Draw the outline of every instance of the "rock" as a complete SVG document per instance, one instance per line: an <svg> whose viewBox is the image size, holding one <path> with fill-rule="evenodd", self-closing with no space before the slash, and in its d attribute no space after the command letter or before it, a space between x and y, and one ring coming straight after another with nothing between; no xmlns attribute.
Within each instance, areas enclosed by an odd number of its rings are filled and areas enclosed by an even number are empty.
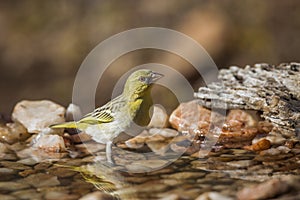
<svg viewBox="0 0 300 200"><path fill-rule="evenodd" d="M74 121L76 119L80 119L82 117L82 113L81 112L80 107L72 103L70 104L69 105L66 110L66 121Z"/></svg>
<svg viewBox="0 0 300 200"><path fill-rule="evenodd" d="M58 188L57 190L53 190L51 187L46 191L45 192L44 198L48 200L55 200L59 199L70 200L74 200L79 198L80 197L79 194L70 193L67 189L66 191L66 189L62 190Z"/></svg>
<svg viewBox="0 0 300 200"><path fill-rule="evenodd" d="M273 132L267 136L266 135L266 139L270 141L272 143L270 144L276 145L280 145L285 143L286 142L286 138L283 137L282 134L278 133L275 133Z"/></svg>
<svg viewBox="0 0 300 200"><path fill-rule="evenodd" d="M182 180L184 179L197 180L195 179L203 177L207 174L203 172L176 172L178 173L174 173L169 175L162 175L163 178L174 179Z"/></svg>
<svg viewBox="0 0 300 200"><path fill-rule="evenodd" d="M34 173L36 174L32 174L25 178L20 181L31 185L36 188L43 187L47 187L60 185L60 183L57 177L49 174L39 173Z"/></svg>
<svg viewBox="0 0 300 200"><path fill-rule="evenodd" d="M282 154L287 154L292 150L287 147L283 146L278 146L280 147L268 149L263 151L261 151L259 155L264 156L274 156Z"/></svg>
<svg viewBox="0 0 300 200"><path fill-rule="evenodd" d="M16 200L18 199L14 196L8 195L0 194L0 199L3 200Z"/></svg>
<svg viewBox="0 0 300 200"><path fill-rule="evenodd" d="M245 146L244 149L254 151L260 151L268 149L271 147L271 142L268 140L264 138L255 143L249 146Z"/></svg>
<svg viewBox="0 0 300 200"><path fill-rule="evenodd" d="M12 193L10 193L14 196L19 197L16 199L42 199L43 195L42 193L36 191L36 189L27 189L23 190L15 191Z"/></svg>
<svg viewBox="0 0 300 200"><path fill-rule="evenodd" d="M168 116L165 110L162 108L156 105L154 105L153 108L153 113L149 125L148 123L148 127L155 128L166 128L168 125Z"/></svg>
<svg viewBox="0 0 300 200"><path fill-rule="evenodd" d="M42 150L46 152L56 152L56 153L60 152L64 152L66 149L63 137L58 135L47 135L43 134L38 137L32 147L35 148Z"/></svg>
<svg viewBox="0 0 300 200"><path fill-rule="evenodd" d="M270 180L251 187L248 186L239 191L238 190L237 197L238 199L243 200L265 199L268 199L284 193L288 191L290 188L286 181L276 178Z"/></svg>
<svg viewBox="0 0 300 200"><path fill-rule="evenodd" d="M267 125L263 123L259 123L260 121L257 111L234 109L236 110L230 110L228 114L225 119L221 114L213 112L197 104L197 101L190 101L192 102L184 103L180 104L178 108L172 113L169 120L171 125L177 130L187 134L189 142L193 148L190 148L190 155L201 148L199 147L207 144L206 143L211 143L220 145L227 148L239 148L251 144L252 139L256 137L256 135L260 133L259 130L263 130L262 132L267 131L262 127ZM209 127L214 124L221 124L222 125L219 136L215 130ZM179 145L172 145L174 149L181 151ZM211 116L214 116L214 123L211 123ZM210 141L205 143L203 140Z"/></svg>
<svg viewBox="0 0 300 200"><path fill-rule="evenodd" d="M198 105L199 104L195 101L191 101L186 103L181 103L172 113L169 119L169 121L172 127L181 132L188 133L193 135L199 130L197 129L203 130L207 130L209 127L210 123L211 111L203 107Z"/></svg>
<svg viewBox="0 0 300 200"><path fill-rule="evenodd" d="M79 132L81 133L71 135L69 136L72 142L79 143L83 142L92 141L92 137L84 132Z"/></svg>
<svg viewBox="0 0 300 200"><path fill-rule="evenodd" d="M75 145L75 147L77 150L87 154L92 154L100 151L105 149L105 144L98 143L94 141L89 141L91 142L88 142L80 144Z"/></svg>
<svg viewBox="0 0 300 200"><path fill-rule="evenodd" d="M1 161L0 164L5 167L8 168L18 170L25 170L30 169L32 168L21 163L10 161Z"/></svg>
<svg viewBox="0 0 300 200"><path fill-rule="evenodd" d="M136 160L138 161L134 161L127 165L126 164L126 168L131 172L134 173L138 173L151 171L163 168L164 167L169 163L167 160Z"/></svg>
<svg viewBox="0 0 300 200"><path fill-rule="evenodd" d="M25 128L25 127L18 123L8 123L5 125L0 125L0 142L5 142L11 144L12 144L19 141L23 141L30 137L32 135L30 134L29 134Z"/></svg>
<svg viewBox="0 0 300 200"><path fill-rule="evenodd" d="M208 108L212 107L217 108L224 109L224 104L230 109L256 110L262 113L261 117L271 122L273 126L272 132L278 132L283 136L287 138L296 138L295 129L300 122L300 69L300 63L290 63L277 66L266 64L257 64L253 66L246 66L245 68L241 68L233 66L228 69L224 69L219 72L219 78L220 82L214 82L205 87L201 87L195 96L199 100L199 104ZM213 105L216 101L221 103Z"/></svg>
<svg viewBox="0 0 300 200"><path fill-rule="evenodd" d="M0 144L0 157L5 156L3 155L9 151L6 145L7 144L1 143Z"/></svg>
<svg viewBox="0 0 300 200"><path fill-rule="evenodd" d="M217 192L206 192L202 194L195 199L197 200L233 200L233 198L225 196Z"/></svg>
<svg viewBox="0 0 300 200"><path fill-rule="evenodd" d="M30 185L26 183L20 183L13 181L9 182L11 181L6 181L8 182L0 182L0 188L1 192L4 191L15 191L28 188L30 187Z"/></svg>
<svg viewBox="0 0 300 200"><path fill-rule="evenodd" d="M247 168L255 164L255 161L251 160L240 160L238 161L231 161L226 163L226 165L237 168Z"/></svg>
<svg viewBox="0 0 300 200"><path fill-rule="evenodd" d="M130 148L137 149L142 147L146 144L151 150L159 155L164 155L169 148L170 141L176 136L178 135L178 132L174 130L166 128L162 129L156 128L151 128L149 131L145 130L140 134L133 138L126 141L125 145Z"/></svg>
<svg viewBox="0 0 300 200"><path fill-rule="evenodd" d="M60 123L64 122L65 120L64 116L65 112L65 108L57 104L47 100L35 101L31 101L23 100L16 105L13 111L12 115L12 119L16 122L20 123L26 128L29 133L39 133L43 132L62 133L63 130L57 129L59 130L53 130L47 127L53 124Z"/></svg>
<svg viewBox="0 0 300 200"><path fill-rule="evenodd" d="M101 200L99 199L104 200L112 200L114 199L113 196L110 195L99 191L95 191L97 192L93 192L85 195L78 200Z"/></svg>

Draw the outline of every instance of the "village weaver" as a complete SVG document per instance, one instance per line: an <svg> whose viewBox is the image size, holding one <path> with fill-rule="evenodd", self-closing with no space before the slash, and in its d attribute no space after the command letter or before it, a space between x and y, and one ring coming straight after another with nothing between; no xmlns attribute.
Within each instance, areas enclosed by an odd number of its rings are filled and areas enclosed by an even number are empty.
<svg viewBox="0 0 300 200"><path fill-rule="evenodd" d="M112 140L116 137L128 127L129 127L131 123L141 109L142 105L146 103L150 93L150 89L152 84L163 76L162 74L145 69L141 69L136 71L132 73L126 81L122 94L112 100L101 107L97 108L92 112L86 115L81 119L79 121L69 122L59 124L51 125L50 128L75 128L85 132L93 138L96 142L106 144L106 155L108 163L113 163L112 154ZM143 113L146 114L145 110Z"/></svg>

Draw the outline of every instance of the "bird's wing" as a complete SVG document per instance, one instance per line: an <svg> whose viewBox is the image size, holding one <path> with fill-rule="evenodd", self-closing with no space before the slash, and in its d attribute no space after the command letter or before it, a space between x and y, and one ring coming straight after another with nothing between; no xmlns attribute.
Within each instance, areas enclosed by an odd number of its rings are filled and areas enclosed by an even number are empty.
<svg viewBox="0 0 300 200"><path fill-rule="evenodd" d="M91 113L87 114L84 118L79 121L81 123L94 124L98 124L111 122L115 119L114 118L111 114L111 110L108 108L102 108L102 107L95 110Z"/></svg>
<svg viewBox="0 0 300 200"><path fill-rule="evenodd" d="M119 96L110 102L109 102L101 107L100 107L96 109L92 112L84 116L85 117L78 122L84 123L93 124L95 124L106 123L114 121L114 113L117 109L118 111L120 106L121 107L125 105L125 102L122 97Z"/></svg>

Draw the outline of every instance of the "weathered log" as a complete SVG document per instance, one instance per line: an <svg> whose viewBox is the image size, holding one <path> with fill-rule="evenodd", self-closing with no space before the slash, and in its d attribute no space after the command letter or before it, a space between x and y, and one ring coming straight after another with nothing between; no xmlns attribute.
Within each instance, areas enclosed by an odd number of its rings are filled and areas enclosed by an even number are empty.
<svg viewBox="0 0 300 200"><path fill-rule="evenodd" d="M280 134L287 138L300 140L297 136L300 124L300 63L291 63L287 64L281 64L277 66L266 64L256 64L253 66L247 66L244 68L240 68L235 66L220 71L219 76L220 82L214 82L204 87L200 87L195 96L199 100L199 104L208 108L224 108L224 103L227 107L227 109L235 109L256 110L261 112L261 117L271 122L274 127L272 131L274 133ZM214 102L221 102L221 104L217 104Z"/></svg>

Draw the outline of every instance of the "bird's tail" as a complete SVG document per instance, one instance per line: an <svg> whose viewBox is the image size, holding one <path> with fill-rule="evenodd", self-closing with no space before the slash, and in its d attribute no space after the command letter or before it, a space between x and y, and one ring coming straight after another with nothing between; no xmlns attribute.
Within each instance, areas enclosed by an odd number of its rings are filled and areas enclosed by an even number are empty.
<svg viewBox="0 0 300 200"><path fill-rule="evenodd" d="M54 129L61 128L78 128L78 124L75 122L65 122L67 123L55 124L49 126L49 127Z"/></svg>

